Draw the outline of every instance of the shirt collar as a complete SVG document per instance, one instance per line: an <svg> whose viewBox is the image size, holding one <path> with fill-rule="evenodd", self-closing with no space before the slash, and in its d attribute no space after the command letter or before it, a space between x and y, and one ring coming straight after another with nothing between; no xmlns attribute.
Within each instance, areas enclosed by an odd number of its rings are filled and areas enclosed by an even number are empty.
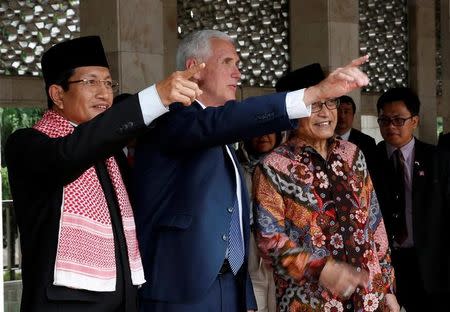
<svg viewBox="0 0 450 312"><path fill-rule="evenodd" d="M342 140L348 141L349 139L350 134L351 130L351 127L348 131L341 135L336 135L339 136L340 136Z"/></svg>
<svg viewBox="0 0 450 312"><path fill-rule="evenodd" d="M407 161L408 162L412 156L412 155L414 148L415 143L415 139L413 136L412 139L405 145L400 148L400 150L406 162ZM391 157L393 153L397 148L387 143L386 144L388 158L392 158Z"/></svg>
<svg viewBox="0 0 450 312"><path fill-rule="evenodd" d="M201 102L197 99L195 100L198 104L199 102L199 105L203 108L201 109L206 109L206 106Z"/></svg>

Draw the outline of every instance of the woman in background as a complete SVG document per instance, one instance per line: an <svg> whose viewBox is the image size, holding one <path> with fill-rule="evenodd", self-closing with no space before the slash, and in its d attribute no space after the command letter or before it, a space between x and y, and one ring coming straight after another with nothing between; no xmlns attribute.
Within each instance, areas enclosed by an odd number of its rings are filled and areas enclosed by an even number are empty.
<svg viewBox="0 0 450 312"><path fill-rule="evenodd" d="M250 238L248 268L252 283L258 307L258 312L276 312L275 286L273 276L273 271L270 263L264 262L260 255L255 242L253 218L251 213L251 222L250 220L252 234ZM279 145L282 141L282 133L272 133L270 134L253 138L240 144L237 154L239 160L244 170L244 174L250 199L253 203L252 188L252 177L256 166L263 157L265 155Z"/></svg>

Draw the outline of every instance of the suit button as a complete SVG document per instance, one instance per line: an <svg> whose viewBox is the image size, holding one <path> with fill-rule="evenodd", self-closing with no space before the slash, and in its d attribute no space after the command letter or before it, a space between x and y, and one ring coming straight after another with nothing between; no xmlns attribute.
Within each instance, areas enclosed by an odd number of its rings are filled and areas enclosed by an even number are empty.
<svg viewBox="0 0 450 312"><path fill-rule="evenodd" d="M232 213L233 209L233 207L230 207L226 210L230 213Z"/></svg>
<svg viewBox="0 0 450 312"><path fill-rule="evenodd" d="M223 234L222 236L222 240L225 241L227 241L227 237L228 238L226 234Z"/></svg>

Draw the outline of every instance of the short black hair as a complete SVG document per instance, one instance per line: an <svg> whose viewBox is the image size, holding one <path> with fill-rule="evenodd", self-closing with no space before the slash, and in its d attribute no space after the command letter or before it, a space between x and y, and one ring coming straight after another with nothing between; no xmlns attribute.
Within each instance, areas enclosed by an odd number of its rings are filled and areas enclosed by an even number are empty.
<svg viewBox="0 0 450 312"><path fill-rule="evenodd" d="M70 77L74 74L75 70L76 69L69 69L60 74L60 75L57 80L57 81L45 86L47 96L47 100L48 108L50 109L53 107L54 103L51 98L49 94L49 87L54 84L59 85L64 89L62 90L67 91L69 88L69 81Z"/></svg>
<svg viewBox="0 0 450 312"><path fill-rule="evenodd" d="M414 116L418 115L420 110L420 101L418 97L414 91L410 88L406 87L398 87L390 89L380 96L377 102L377 113L379 114L386 104L391 103L395 101L402 101L405 105L409 112Z"/></svg>
<svg viewBox="0 0 450 312"><path fill-rule="evenodd" d="M350 103L352 107L353 113L354 116L356 112L356 106L354 100L349 96L344 95L340 97L339 96L340 103Z"/></svg>

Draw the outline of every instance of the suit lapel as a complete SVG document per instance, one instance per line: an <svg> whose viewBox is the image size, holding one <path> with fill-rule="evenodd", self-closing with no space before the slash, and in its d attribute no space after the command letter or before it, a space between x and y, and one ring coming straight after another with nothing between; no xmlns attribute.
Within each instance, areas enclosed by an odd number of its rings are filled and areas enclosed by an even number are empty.
<svg viewBox="0 0 450 312"><path fill-rule="evenodd" d="M350 142L355 143L354 130L352 129L351 128L348 140Z"/></svg>
<svg viewBox="0 0 450 312"><path fill-rule="evenodd" d="M426 172L426 165L428 160L428 156L423 148L422 143L416 139L414 150L414 158L412 174L412 189L413 203L420 198L417 196L421 196L425 187L426 177L430 172Z"/></svg>

